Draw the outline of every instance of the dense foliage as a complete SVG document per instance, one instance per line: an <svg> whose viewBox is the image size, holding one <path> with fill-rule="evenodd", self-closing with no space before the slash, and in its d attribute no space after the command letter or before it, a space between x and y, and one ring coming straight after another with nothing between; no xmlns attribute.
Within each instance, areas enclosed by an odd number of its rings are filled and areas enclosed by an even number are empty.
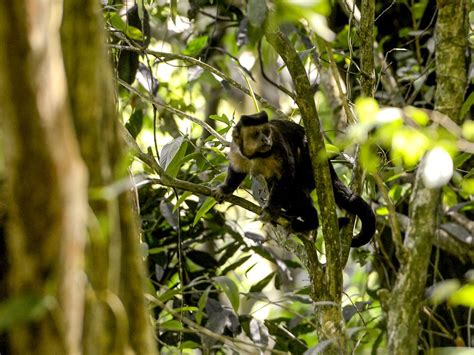
<svg viewBox="0 0 474 355"><path fill-rule="evenodd" d="M375 351L387 345L384 295L393 288L401 262L396 238L408 228L408 216L415 179L415 169L426 154L423 182L429 187L441 189L437 234L427 278L427 292L421 315L420 350L440 346L473 345L468 336L472 298L472 264L474 257L472 234L474 179L473 173L474 125L470 119L474 95L467 89L461 109L435 114L437 85L434 34L438 8L433 0L392 2L375 2L374 73L361 72L361 45L368 40L360 30L360 11L344 2L298 2L251 0L247 2L192 0L188 2L148 0L131 7L110 4L104 7L119 87L120 112L126 127L142 150L132 168L141 178L138 191L143 245L149 266L149 294L161 353L197 348L220 351L227 349L252 353L265 349L301 354L310 349L315 353L329 344L316 338L317 322L306 270L300 259L288 251L302 247L301 241L278 226L267 226L263 232L255 214L232 204L217 205L200 186L214 187L225 178L227 134L240 115L264 108L273 116L300 120L292 79L286 67L265 38L265 27L277 23L296 49L310 79L328 150L332 155L338 175L348 184L351 180L351 166L359 160L368 173L362 195L371 202L378 215L378 232L371 247L354 250L344 272L343 318L350 349ZM238 195L262 203L265 193L262 183L248 179ZM314 245L322 261L326 260L323 239L320 232ZM362 87L367 77L372 79L372 94Z"/></svg>

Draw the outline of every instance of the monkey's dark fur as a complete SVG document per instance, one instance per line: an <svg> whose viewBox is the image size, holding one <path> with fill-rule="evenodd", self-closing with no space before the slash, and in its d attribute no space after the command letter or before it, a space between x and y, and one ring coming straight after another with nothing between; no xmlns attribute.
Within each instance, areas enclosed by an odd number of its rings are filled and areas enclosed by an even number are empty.
<svg viewBox="0 0 474 355"><path fill-rule="evenodd" d="M317 213L310 195L315 186L310 156L303 127L293 122L277 119L269 121L266 112L261 112L253 115L243 115L231 134L233 138L229 155L229 163L226 180L213 191L213 195L220 203L225 196L233 193L249 173L253 176L261 175L265 178L269 191L269 197L261 217L265 221L275 221L280 215L289 219L291 229L296 232L306 232L317 228L319 223ZM374 214L371 208L361 197L356 195L351 191L339 180L333 166L329 164L336 204L350 213L357 215L363 224L360 233L352 239L351 247L358 247L368 243L375 232L376 223Z"/></svg>

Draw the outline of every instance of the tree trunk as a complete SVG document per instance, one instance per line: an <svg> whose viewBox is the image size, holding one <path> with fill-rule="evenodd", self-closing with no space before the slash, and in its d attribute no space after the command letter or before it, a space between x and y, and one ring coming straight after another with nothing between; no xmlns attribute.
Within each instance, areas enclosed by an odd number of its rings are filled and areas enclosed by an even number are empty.
<svg viewBox="0 0 474 355"><path fill-rule="evenodd" d="M438 221L436 217L439 209L439 189L430 189L423 186L419 168L410 205L410 224L407 231L404 244L408 253L408 258L402 266L389 302L388 323L389 353L394 354L416 354L419 331L419 312L425 286L430 255ZM436 67L437 79L435 108L457 121L463 101L466 84L465 48L466 44L466 32L467 4L466 0L442 1L438 1L439 10L436 27Z"/></svg>
<svg viewBox="0 0 474 355"><path fill-rule="evenodd" d="M15 354L78 354L80 350L84 298L83 253L86 231L87 201L87 183L85 167L79 155L78 143L74 134L69 108L59 35L62 8L60 2L46 0L34 3L21 1L0 3L0 103L4 135L4 148L6 160L8 218L7 245L10 266L8 280L10 301L20 303L22 309L10 332L11 351Z"/></svg>
<svg viewBox="0 0 474 355"><path fill-rule="evenodd" d="M120 180L129 181L123 140L115 104L112 68L108 59L102 14L98 2L94 0L79 1L75 0L66 0L62 30L62 39L74 121L81 144L81 151L90 172L90 189L96 193L91 205L97 219L105 224L91 234L91 252L88 271L91 276L91 285L96 294L88 300L88 309L92 312L86 314L86 331L84 339L85 353L98 354L122 353L131 349L138 354L154 354L156 347L153 339L151 326L145 306L144 290L145 278L144 267L139 250L139 240L137 220L133 210L129 188L114 187L114 183Z"/></svg>

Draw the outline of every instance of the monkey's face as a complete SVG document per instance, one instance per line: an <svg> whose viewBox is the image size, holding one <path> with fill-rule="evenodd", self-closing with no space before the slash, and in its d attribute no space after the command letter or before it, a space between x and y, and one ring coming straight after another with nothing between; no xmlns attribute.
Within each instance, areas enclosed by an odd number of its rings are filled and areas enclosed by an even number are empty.
<svg viewBox="0 0 474 355"><path fill-rule="evenodd" d="M256 157L260 154L264 154L269 152L272 148L273 143L271 127L267 124L261 124L263 125L249 126L240 128L240 148L241 152L245 157L250 158Z"/></svg>

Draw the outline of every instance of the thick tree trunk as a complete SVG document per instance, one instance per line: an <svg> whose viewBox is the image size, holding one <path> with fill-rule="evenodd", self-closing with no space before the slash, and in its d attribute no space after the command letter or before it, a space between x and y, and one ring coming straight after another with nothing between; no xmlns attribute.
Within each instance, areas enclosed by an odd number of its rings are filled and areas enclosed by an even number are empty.
<svg viewBox="0 0 474 355"><path fill-rule="evenodd" d="M389 353L394 354L416 354L419 331L419 312L426 281L429 260L436 229L439 204L439 189L430 189L423 186L419 169L410 205L410 224L407 231L404 244L408 253L408 258L402 266L389 302L388 323ZM465 50L466 42L466 35L467 1L463 0L449 1L440 0L438 2L439 9L436 27L436 67L437 79L435 108L457 121L463 101L466 82Z"/></svg>
<svg viewBox="0 0 474 355"><path fill-rule="evenodd" d="M145 278L144 267L139 250L139 240L137 220L133 211L129 189L124 191L113 185L120 179L129 179L125 162L126 157L118 117L114 100L114 90L112 68L108 59L102 14L97 0L66 0L62 30L62 38L73 117L80 143L81 151L90 172L90 187L94 194L94 199L91 204L95 216L104 224L91 235L91 252L88 271L95 296L88 299L88 308L91 312L86 314L86 330L84 340L84 353L99 354L122 353L130 348L137 354L152 354L156 352L149 318L145 307L144 288Z"/></svg>
<svg viewBox="0 0 474 355"><path fill-rule="evenodd" d="M25 303L19 318L26 318L27 322L17 322L10 331L11 351L16 354L78 354L80 350L84 298L83 253L86 231L87 201L86 170L80 157L67 102L67 90L62 61L59 33L62 9L59 1L34 2L20 1L0 3L0 106L4 135L4 149L6 160L8 215L7 245L10 265L8 279L10 300Z"/></svg>

